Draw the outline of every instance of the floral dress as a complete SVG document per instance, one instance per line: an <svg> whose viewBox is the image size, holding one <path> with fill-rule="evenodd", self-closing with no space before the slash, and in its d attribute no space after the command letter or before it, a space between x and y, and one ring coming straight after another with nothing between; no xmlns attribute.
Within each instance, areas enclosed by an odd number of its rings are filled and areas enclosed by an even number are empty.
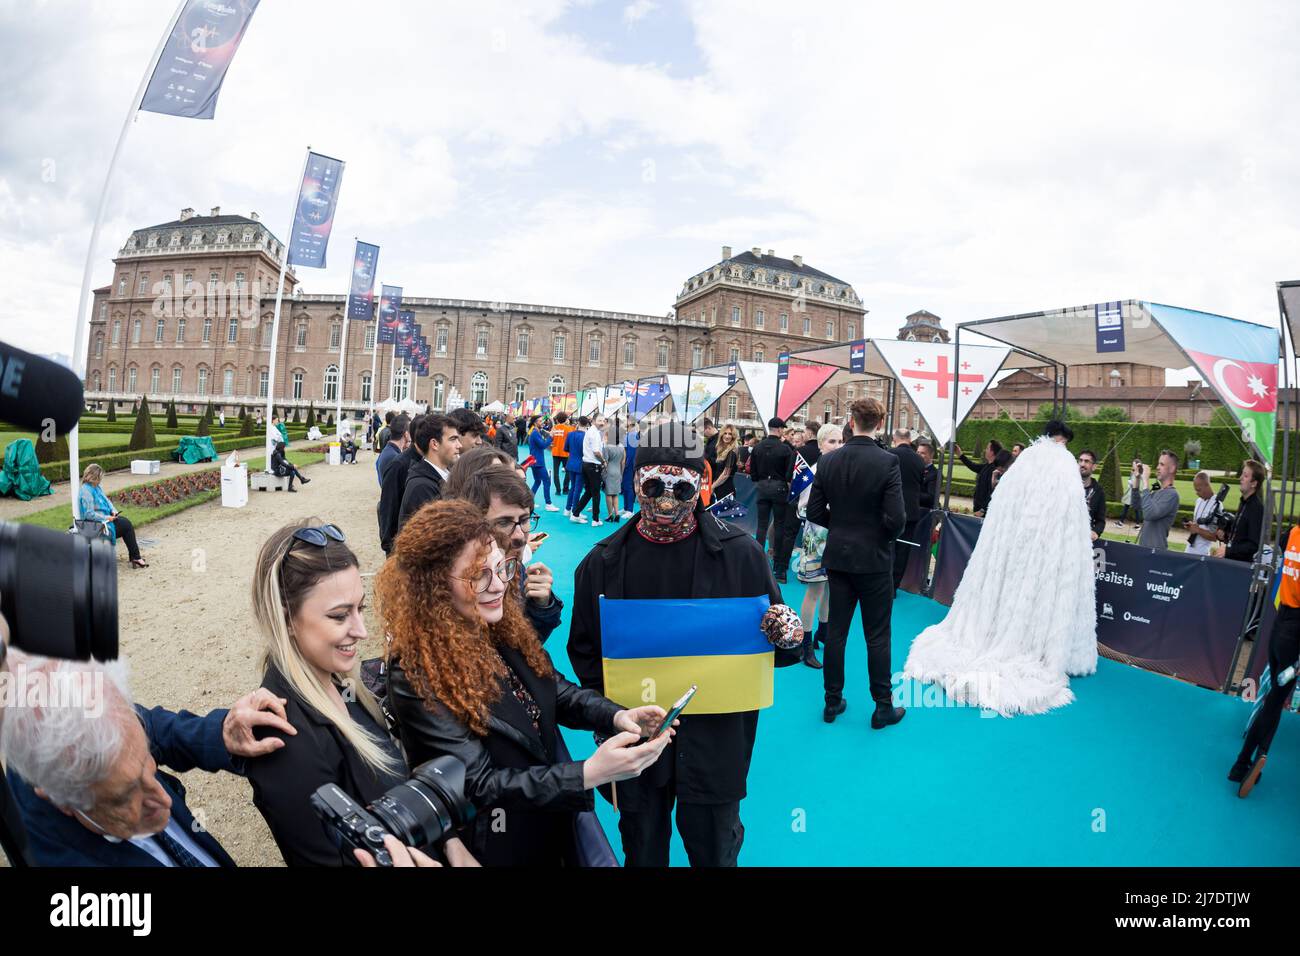
<svg viewBox="0 0 1300 956"><path fill-rule="evenodd" d="M800 557L796 570L796 576L801 583L810 584L828 581L827 573L822 564L822 559L828 534L827 529L808 520L806 516L806 511L811 485L800 497L798 505L798 514L803 520L800 538ZM811 468L815 475L816 468L815 464Z"/></svg>

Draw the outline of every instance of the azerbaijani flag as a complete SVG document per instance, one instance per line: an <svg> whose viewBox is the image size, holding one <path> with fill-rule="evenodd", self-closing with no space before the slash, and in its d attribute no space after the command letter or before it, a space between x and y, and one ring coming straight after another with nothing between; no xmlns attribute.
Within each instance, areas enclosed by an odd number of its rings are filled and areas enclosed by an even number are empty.
<svg viewBox="0 0 1300 956"><path fill-rule="evenodd" d="M1227 317L1152 303L1143 303L1154 318L1185 354L1242 426L1243 438L1255 446L1265 464L1270 464L1274 454L1278 392L1279 333L1276 329Z"/></svg>
<svg viewBox="0 0 1300 956"><path fill-rule="evenodd" d="M652 702L667 708L694 683L699 689L687 709L688 714L736 713L767 708L773 704L774 649L760 629L760 623L770 604L767 594L755 597L698 599L616 600L599 597L605 697L632 709Z"/></svg>

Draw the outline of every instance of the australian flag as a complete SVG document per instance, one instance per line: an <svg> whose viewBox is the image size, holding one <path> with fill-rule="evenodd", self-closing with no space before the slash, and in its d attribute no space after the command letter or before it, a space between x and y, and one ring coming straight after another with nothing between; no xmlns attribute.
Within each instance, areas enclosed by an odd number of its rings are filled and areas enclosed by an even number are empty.
<svg viewBox="0 0 1300 956"><path fill-rule="evenodd" d="M791 480L789 500L793 501L799 498L803 491L810 487L814 479L814 473L801 454L796 453L796 463Z"/></svg>
<svg viewBox="0 0 1300 956"><path fill-rule="evenodd" d="M706 511L711 514L740 528L751 534L757 534L757 489L748 475L739 474L734 477L734 491L713 503Z"/></svg>

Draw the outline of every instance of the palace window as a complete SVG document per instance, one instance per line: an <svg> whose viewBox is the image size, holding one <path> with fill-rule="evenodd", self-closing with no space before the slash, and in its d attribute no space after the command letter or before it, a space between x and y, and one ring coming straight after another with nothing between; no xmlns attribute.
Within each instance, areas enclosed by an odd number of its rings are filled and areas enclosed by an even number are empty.
<svg viewBox="0 0 1300 956"><path fill-rule="evenodd" d="M120 343L121 324L121 320L114 320L112 328L112 332L111 343L116 346Z"/></svg>
<svg viewBox="0 0 1300 956"><path fill-rule="evenodd" d="M372 383L370 373L366 372L361 375L360 380L361 401L368 403L371 401L371 385Z"/></svg>
<svg viewBox="0 0 1300 956"><path fill-rule="evenodd" d="M186 323L186 319L180 317L177 321L177 326L176 343L183 343L185 339Z"/></svg>
<svg viewBox="0 0 1300 956"><path fill-rule="evenodd" d="M731 324L738 327L741 323L741 308L733 305L731 319Z"/></svg>
<svg viewBox="0 0 1300 956"><path fill-rule="evenodd" d="M635 367L636 357L636 340L629 338L624 340L623 365L628 368Z"/></svg>
<svg viewBox="0 0 1300 956"><path fill-rule="evenodd" d="M104 338L102 333L96 335L95 348L95 357L100 358L103 356L104 344Z"/></svg>
<svg viewBox="0 0 1300 956"><path fill-rule="evenodd" d="M471 381L471 401L477 406L487 402L488 377L486 373L482 371L474 372Z"/></svg>
<svg viewBox="0 0 1300 956"><path fill-rule="evenodd" d="M267 397L269 392L269 370L263 368L259 373L258 395L263 398Z"/></svg>
<svg viewBox="0 0 1300 956"><path fill-rule="evenodd" d="M110 366L108 373L108 390L112 392L116 391L117 385L117 371L116 366Z"/></svg>
<svg viewBox="0 0 1300 956"><path fill-rule="evenodd" d="M234 395L234 369L227 369L223 371L223 377L222 394L227 396Z"/></svg>
<svg viewBox="0 0 1300 956"><path fill-rule="evenodd" d="M165 327L165 319L159 318L156 323L155 339L155 343L161 343L164 341Z"/></svg>
<svg viewBox="0 0 1300 956"><path fill-rule="evenodd" d="M520 403L526 400L526 395L527 383L521 380L514 383L514 401Z"/></svg>
<svg viewBox="0 0 1300 956"><path fill-rule="evenodd" d="M199 395L204 395L208 393L208 368L200 366L198 370L198 385L197 390Z"/></svg>
<svg viewBox="0 0 1300 956"><path fill-rule="evenodd" d="M305 323L299 323L297 330L296 347L302 349L306 347L307 343L307 324Z"/></svg>
<svg viewBox="0 0 1300 956"><path fill-rule="evenodd" d="M209 317L204 319L202 334L202 339L203 343L208 343L211 341L212 329L213 324L212 319Z"/></svg>
<svg viewBox="0 0 1300 956"><path fill-rule="evenodd" d="M668 343L660 342L657 348L657 361L659 369L667 369L669 361L669 347Z"/></svg>
<svg viewBox="0 0 1300 956"><path fill-rule="evenodd" d="M341 335L341 326L337 324L332 324L330 334L330 350L336 350L340 347Z"/></svg>
<svg viewBox="0 0 1300 956"><path fill-rule="evenodd" d="M118 297L125 296L127 288L127 277L124 275L119 278L118 291Z"/></svg>
<svg viewBox="0 0 1300 956"><path fill-rule="evenodd" d="M589 337L589 364L598 365L601 363L601 339L595 336Z"/></svg>
<svg viewBox="0 0 1300 956"><path fill-rule="evenodd" d="M335 401L338 395L339 375L339 370L337 365L332 364L326 367L324 374L324 384L322 397L324 401Z"/></svg>
<svg viewBox="0 0 1300 956"><path fill-rule="evenodd" d="M371 351L375 349L377 331L376 327L377 323L373 322L366 322L366 328L364 346L364 351Z"/></svg>
<svg viewBox="0 0 1300 956"><path fill-rule="evenodd" d="M147 293L149 274L147 273L140 273L138 277L137 295L143 295Z"/></svg>
<svg viewBox="0 0 1300 956"><path fill-rule="evenodd" d="M136 319L133 321L132 334L132 344L139 344L140 340L142 323L140 319Z"/></svg>
<svg viewBox="0 0 1300 956"><path fill-rule="evenodd" d="M789 328L789 318L788 313L781 312L779 316L779 327L781 332L788 332Z"/></svg>
<svg viewBox="0 0 1300 956"><path fill-rule="evenodd" d="M517 334L517 358L522 359L527 359L529 355L529 346L530 334L528 330L520 330Z"/></svg>
<svg viewBox="0 0 1300 956"><path fill-rule="evenodd" d="M804 335L811 335L811 319L809 316L805 315L803 319L802 326Z"/></svg>
<svg viewBox="0 0 1300 956"><path fill-rule="evenodd" d="M444 355L447 353L448 341L448 330L446 326L439 326L436 331L435 350L436 354Z"/></svg>
<svg viewBox="0 0 1300 956"><path fill-rule="evenodd" d="M304 373L301 371L295 371L292 375L292 390L291 394L293 399L301 399L303 395Z"/></svg>
<svg viewBox="0 0 1300 956"><path fill-rule="evenodd" d="M179 394L182 386L182 368L176 366L172 371L172 394Z"/></svg>
<svg viewBox="0 0 1300 956"><path fill-rule="evenodd" d="M560 395L565 393L566 381L564 377L559 375L554 375L550 380L548 388L549 394L552 396Z"/></svg>
<svg viewBox="0 0 1300 956"><path fill-rule="evenodd" d="M697 369L703 366L703 346L699 344L693 344L691 349L692 359L692 368Z"/></svg>
<svg viewBox="0 0 1300 956"><path fill-rule="evenodd" d="M403 366L395 376L394 392L393 396L396 401L402 401L407 398L410 385L410 371L409 367Z"/></svg>
<svg viewBox="0 0 1300 956"><path fill-rule="evenodd" d="M833 339L835 334L835 325L833 320L826 320L826 337L829 339Z"/></svg>
<svg viewBox="0 0 1300 956"><path fill-rule="evenodd" d="M160 382L161 368L154 366L150 372L150 392L156 394L160 391Z"/></svg>
<svg viewBox="0 0 1300 956"><path fill-rule="evenodd" d="M765 328L765 312L762 308L755 311L754 323L754 327L760 329Z"/></svg>
<svg viewBox="0 0 1300 956"><path fill-rule="evenodd" d="M553 358L556 362L565 360L566 354L566 335L563 333L555 333L553 340Z"/></svg>
<svg viewBox="0 0 1300 956"><path fill-rule="evenodd" d="M489 340L489 330L481 328L477 330L476 341L476 355L481 356L486 356L488 352Z"/></svg>
<svg viewBox="0 0 1300 956"><path fill-rule="evenodd" d="M231 344L237 343L238 325L238 318L230 318L228 325L228 332L227 341Z"/></svg>
<svg viewBox="0 0 1300 956"><path fill-rule="evenodd" d="M737 417L738 411L738 399L734 396L728 398L727 405L727 411L728 417L733 419Z"/></svg>
<svg viewBox="0 0 1300 956"><path fill-rule="evenodd" d="M135 366L131 366L128 370L128 392L135 393L137 386L137 369Z"/></svg>
<svg viewBox="0 0 1300 956"><path fill-rule="evenodd" d="M432 406L436 409L440 409L444 408L445 401L445 380L440 377L434 378Z"/></svg>

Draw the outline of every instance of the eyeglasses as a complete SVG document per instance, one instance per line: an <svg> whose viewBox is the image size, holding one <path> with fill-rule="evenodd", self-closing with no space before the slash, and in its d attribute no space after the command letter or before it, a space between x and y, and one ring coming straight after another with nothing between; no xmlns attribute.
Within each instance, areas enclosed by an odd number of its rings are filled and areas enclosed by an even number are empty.
<svg viewBox="0 0 1300 956"><path fill-rule="evenodd" d="M505 517L496 520L491 524L495 530L504 534L512 533L515 528L522 530L531 531L536 530L541 517L534 513L514 519ZM524 524L528 524L525 530Z"/></svg>
<svg viewBox="0 0 1300 956"><path fill-rule="evenodd" d="M698 487L687 480L681 479L673 483L671 494L677 501L685 502L690 500L698 494ZM645 480L641 486L641 493L648 498L658 498L664 495L667 485L663 479L656 477Z"/></svg>
<svg viewBox="0 0 1300 956"><path fill-rule="evenodd" d="M454 576L472 584L476 593L486 592L489 588L494 575L504 583L509 584L517 575L520 563L516 558L506 558L494 568L483 567L476 575L468 577Z"/></svg>
<svg viewBox="0 0 1300 956"><path fill-rule="evenodd" d="M325 547L330 539L343 544L346 540L344 534L336 525L328 524L317 527L307 527L296 530L293 535L294 539L319 547Z"/></svg>

